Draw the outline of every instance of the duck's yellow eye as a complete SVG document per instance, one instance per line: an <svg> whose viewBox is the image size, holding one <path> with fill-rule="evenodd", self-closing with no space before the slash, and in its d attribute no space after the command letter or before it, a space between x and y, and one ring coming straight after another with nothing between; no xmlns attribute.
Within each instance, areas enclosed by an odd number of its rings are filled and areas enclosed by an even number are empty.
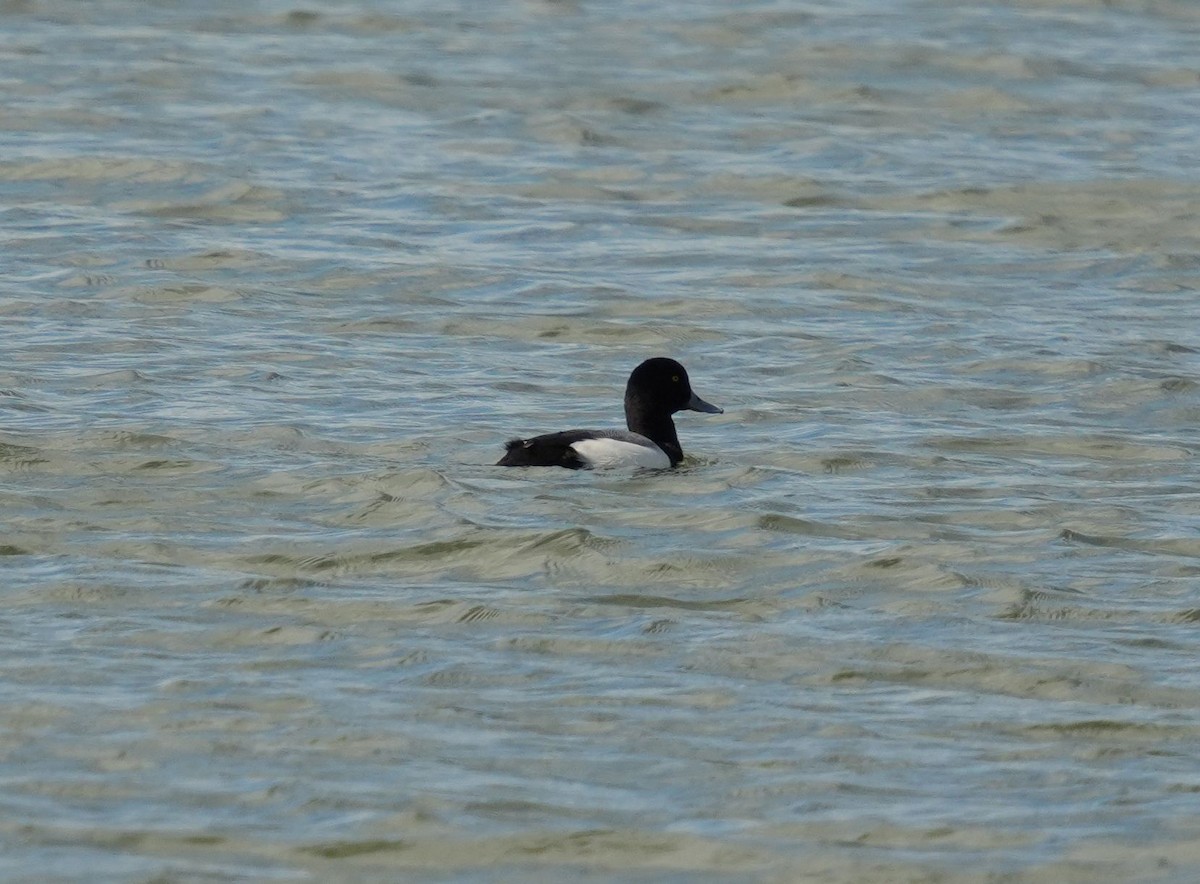
<svg viewBox="0 0 1200 884"><path fill-rule="evenodd" d="M673 375L672 378L672 382L677 383L678 383L680 379L678 375Z"/></svg>

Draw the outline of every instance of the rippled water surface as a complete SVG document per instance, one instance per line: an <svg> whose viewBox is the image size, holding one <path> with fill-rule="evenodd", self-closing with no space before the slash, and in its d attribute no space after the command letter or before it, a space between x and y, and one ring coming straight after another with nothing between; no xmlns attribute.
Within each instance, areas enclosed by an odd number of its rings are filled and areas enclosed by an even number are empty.
<svg viewBox="0 0 1200 884"><path fill-rule="evenodd" d="M1200 412L1199 7L1188 0L928 0L413 3L14 1L0 4L0 345L0 876L7 880L329 880L1188 881L1200 878L1200 511L1195 454ZM574 426L619 426L627 372L650 355L675 355L723 415L679 415L686 463L674 472L589 473L494 468L507 437Z"/></svg>

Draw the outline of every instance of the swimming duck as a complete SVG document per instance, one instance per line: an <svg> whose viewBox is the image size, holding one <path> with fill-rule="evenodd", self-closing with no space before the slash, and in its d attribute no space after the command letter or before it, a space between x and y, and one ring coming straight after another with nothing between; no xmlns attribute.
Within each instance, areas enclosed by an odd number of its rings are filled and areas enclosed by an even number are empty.
<svg viewBox="0 0 1200 884"><path fill-rule="evenodd" d="M626 467L669 468L678 465L684 457L672 418L673 413L686 410L708 413L723 413L723 409L706 402L693 392L686 369L674 359L657 357L646 360L633 370L627 383L624 400L627 430L569 430L509 441L497 466L558 466L573 469L602 469Z"/></svg>

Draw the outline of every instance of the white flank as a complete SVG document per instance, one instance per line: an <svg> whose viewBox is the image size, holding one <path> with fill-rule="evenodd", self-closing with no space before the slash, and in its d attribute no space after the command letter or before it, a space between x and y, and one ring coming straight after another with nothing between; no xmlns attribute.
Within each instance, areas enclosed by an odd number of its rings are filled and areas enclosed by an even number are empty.
<svg viewBox="0 0 1200 884"><path fill-rule="evenodd" d="M575 442L571 446L589 466L595 469L629 468L638 467L658 469L670 468L671 464L667 455L657 446L650 447L623 440L608 438L594 438Z"/></svg>

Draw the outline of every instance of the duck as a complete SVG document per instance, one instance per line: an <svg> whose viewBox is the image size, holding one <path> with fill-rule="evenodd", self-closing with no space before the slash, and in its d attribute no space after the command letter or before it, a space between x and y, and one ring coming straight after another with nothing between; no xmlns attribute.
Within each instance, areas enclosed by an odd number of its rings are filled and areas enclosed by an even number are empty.
<svg viewBox="0 0 1200 884"><path fill-rule="evenodd" d="M686 410L719 415L724 410L703 400L692 390L689 377L683 365L669 357L654 357L644 361L633 370L626 385L624 401L627 429L575 429L510 440L505 444L506 452L496 465L505 467L552 466L574 469L607 469L637 467L655 469L674 468L684 459L672 417L675 413Z"/></svg>

